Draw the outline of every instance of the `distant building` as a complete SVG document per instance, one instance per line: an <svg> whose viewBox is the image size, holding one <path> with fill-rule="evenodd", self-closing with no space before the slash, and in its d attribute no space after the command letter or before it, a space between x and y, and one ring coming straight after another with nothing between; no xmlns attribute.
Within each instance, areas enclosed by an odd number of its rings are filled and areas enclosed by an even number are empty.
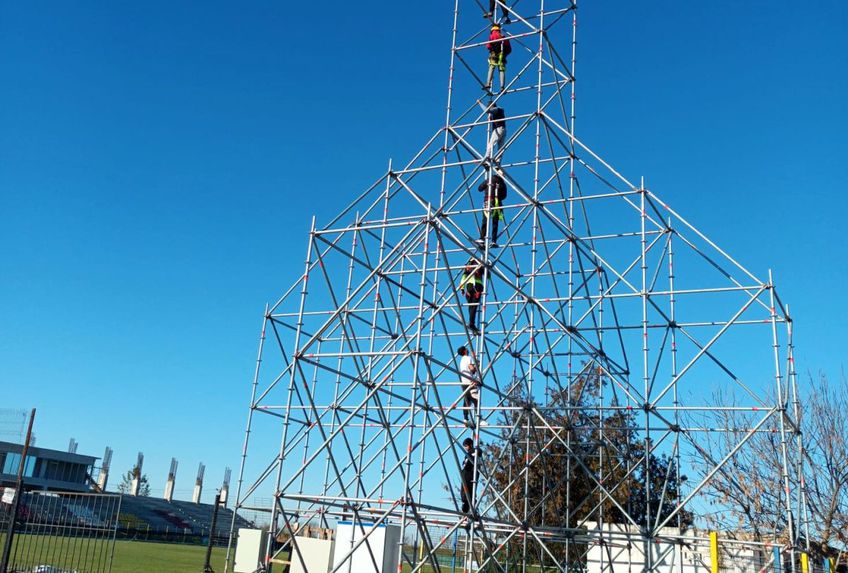
<svg viewBox="0 0 848 573"><path fill-rule="evenodd" d="M95 463L98 458L74 453L37 447L29 447L24 468L25 488L31 490L42 490L86 492L91 490L91 478ZM0 441L0 486L13 486L17 476L23 445Z"/></svg>

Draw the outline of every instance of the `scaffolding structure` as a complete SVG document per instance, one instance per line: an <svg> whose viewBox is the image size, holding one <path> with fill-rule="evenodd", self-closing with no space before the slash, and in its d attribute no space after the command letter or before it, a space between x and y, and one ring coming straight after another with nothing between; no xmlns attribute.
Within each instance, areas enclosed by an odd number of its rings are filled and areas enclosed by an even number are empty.
<svg viewBox="0 0 848 573"><path fill-rule="evenodd" d="M636 527L646 540L688 525L712 479L760 432L777 434L785 534L795 548L804 536L804 496L790 476L801 473L800 407L793 360L792 321L771 280L756 277L640 182L632 183L575 136L577 3L531 0L497 3L493 15L477 0L455 0L445 123L403 168L393 166L331 221L319 227L313 220L301 277L264 314L235 501L237 511L266 511L272 534L264 565L272 570L282 551L294 562L302 559L295 536L308 525L330 528L339 520L352 520L363 533L346 554L368 551L372 525L393 524L402 529L396 552L403 571L482 571L573 570L604 536L605 523ZM487 89L487 45L492 24L499 21L511 43L502 90ZM475 270L482 284L477 324L470 324L470 305L459 286ZM479 400L468 401L471 390L460 372L459 346L469 350L477 369ZM463 512L461 467L469 460L474 467L470 509ZM729 447L718 457L703 448L705 434L731 435ZM506 135L499 146L493 137L492 103L505 109ZM503 203L482 200L496 174L507 184ZM482 222L500 220L500 236ZM472 457L462 447L467 437L472 439ZM332 569L348 572L350 558Z"/></svg>

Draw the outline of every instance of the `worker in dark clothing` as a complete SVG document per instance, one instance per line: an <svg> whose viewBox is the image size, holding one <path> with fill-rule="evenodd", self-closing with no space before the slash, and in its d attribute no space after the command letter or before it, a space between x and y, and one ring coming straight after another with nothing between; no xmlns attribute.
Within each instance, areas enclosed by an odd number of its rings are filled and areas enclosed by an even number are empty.
<svg viewBox="0 0 848 573"><path fill-rule="evenodd" d="M475 242L481 248L484 246L487 232L487 224L490 219L492 220L492 233L490 246L494 248L498 247L497 241L499 221L504 220L504 215L502 207L502 202L505 198L507 193L507 188L504 180L498 173L493 173L490 178L483 181L478 187L478 191L484 192L484 204L483 221L481 227L480 239Z"/></svg>
<svg viewBox="0 0 848 573"><path fill-rule="evenodd" d="M495 68L499 69L500 89L501 92L505 87L505 74L507 58L511 51L511 45L509 39L504 37L499 24L493 24L491 28L489 39L486 45L489 53L488 63L489 65L487 78L487 82L484 88L487 92L491 92Z"/></svg>
<svg viewBox="0 0 848 573"><path fill-rule="evenodd" d="M461 470L461 492L462 512L476 519L476 511L474 508L474 495L477 478L477 451L471 438L466 438L463 442L463 448L465 451L465 456Z"/></svg>
<svg viewBox="0 0 848 573"><path fill-rule="evenodd" d="M459 285L459 290L462 291L466 298L468 310L468 329L475 335L479 335L480 332L477 326L476 320L479 302L483 292L483 282L484 270L481 263L472 257L466 264Z"/></svg>
<svg viewBox="0 0 848 573"><path fill-rule="evenodd" d="M505 4L503 1L498 2L497 0L489 0L489 11L484 14L484 18L490 18L494 17L496 4L500 5L502 20L502 24L509 24L510 22L509 14Z"/></svg>
<svg viewBox="0 0 848 573"><path fill-rule="evenodd" d="M491 132L487 141L486 154L486 159L490 161L494 159L493 163L500 164L500 153L506 134L506 128L505 113L503 109L494 103L486 110L491 124ZM494 157L495 146L497 148L498 156Z"/></svg>

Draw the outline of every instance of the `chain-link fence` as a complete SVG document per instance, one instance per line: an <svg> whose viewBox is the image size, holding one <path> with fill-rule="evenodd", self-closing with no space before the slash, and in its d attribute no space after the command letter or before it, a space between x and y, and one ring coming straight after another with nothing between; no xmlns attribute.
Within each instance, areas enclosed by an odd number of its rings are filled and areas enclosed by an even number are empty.
<svg viewBox="0 0 848 573"><path fill-rule="evenodd" d="M14 530L13 541L8 569L9 573L110 573L121 499L121 495L42 492L29 492L22 495ZM11 503L0 503L0 538L4 541L12 510Z"/></svg>
<svg viewBox="0 0 848 573"><path fill-rule="evenodd" d="M436 571L434 561L438 564L438 569L447 573L461 570L465 553L465 543L466 531L453 529L444 526L429 525L426 529L426 536L419 530L413 535L407 537L404 550L405 560L416 565L423 562L428 564L421 569L425 571Z"/></svg>

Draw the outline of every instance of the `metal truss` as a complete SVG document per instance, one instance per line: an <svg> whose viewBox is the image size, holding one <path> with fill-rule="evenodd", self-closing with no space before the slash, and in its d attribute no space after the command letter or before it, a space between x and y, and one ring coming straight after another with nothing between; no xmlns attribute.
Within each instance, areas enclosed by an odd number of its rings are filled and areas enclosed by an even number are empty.
<svg viewBox="0 0 848 573"><path fill-rule="evenodd" d="M803 494L789 477L801 469L799 411L789 311L773 285L746 269L643 184L631 182L574 135L577 3L525 0L499 5L494 17L510 16L505 30L512 43L503 91L484 91L489 20L480 17L487 7L471 0L456 0L445 123L403 168L392 167L332 220L310 232L302 276L264 315L236 497L237 510L266 511L276 540L293 538L307 523L331 528L336 520L399 525L403 533L397 551L405 571L447 571L438 557L452 540L460 538L464 561L492 571L522 571L531 563L566 572L597 540L585 524L615 520L639 527L647 539L698 510L699 496L758 432L777 432L781 438L776 456L784 484L785 527L794 542L801 538ZM483 220L497 216L477 189L498 171L508 186L497 247L490 232L480 247L475 246ZM472 348L482 384L472 423L466 425L457 347ZM473 492L477 518L461 513L462 441L469 436L485 455L477 456L478 479ZM470 260L484 271L478 335L468 326L467 303L458 286ZM617 411L628 417L631 442L640 445L639 457L622 456L608 421ZM486 157L493 124L486 110L495 102L506 111L507 134L499 150ZM720 458L701 447L706 432L732 432L737 439ZM539 508L557 497L569 508L556 523L544 520ZM588 375L599 381L592 395L572 398ZM520 444L522 459L488 448L494 444ZM584 413L584 427L561 422L570 410ZM660 477L651 461L656 455L673 461ZM589 491L570 491L576 476L590 483ZM362 538L349 551L371 549L364 525ZM716 425L721 413L733 414L733 427ZM293 562L302 558L296 543L285 546ZM272 568L279 543L268 547L267 564ZM634 516L635 495L643 496L640 517ZM680 486L674 493L665 487L673 477ZM577 442L579 432L590 433L593 440ZM261 496L270 501L266 507L252 502ZM541 466L545 485L535 483Z"/></svg>

